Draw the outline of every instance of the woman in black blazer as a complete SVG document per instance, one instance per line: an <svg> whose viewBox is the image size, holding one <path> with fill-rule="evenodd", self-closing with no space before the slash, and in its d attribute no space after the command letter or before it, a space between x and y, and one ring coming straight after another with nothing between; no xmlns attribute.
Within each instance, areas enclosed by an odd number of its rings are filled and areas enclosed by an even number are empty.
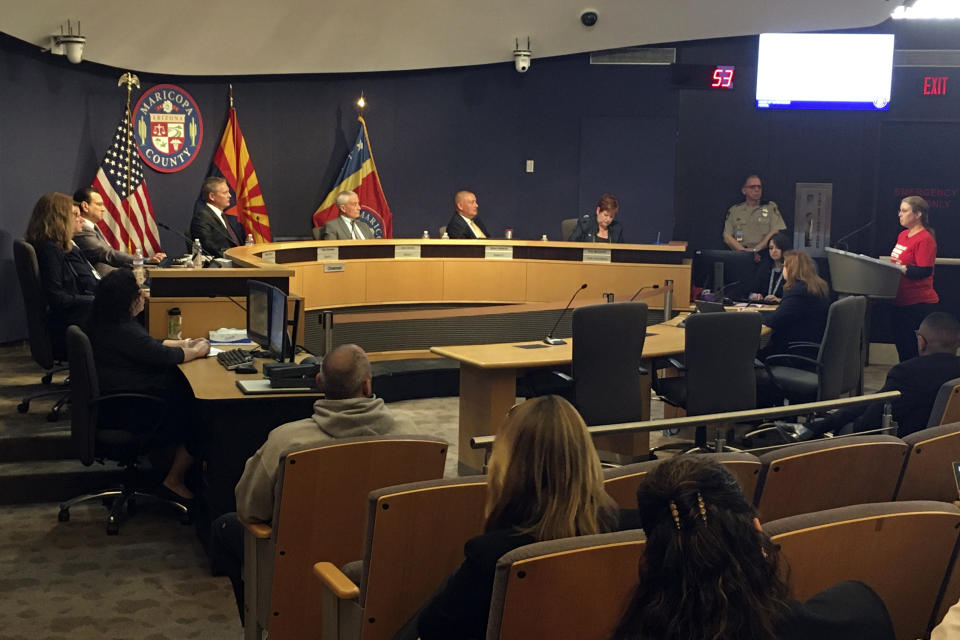
<svg viewBox="0 0 960 640"><path fill-rule="evenodd" d="M114 421L119 428L144 434L151 446L176 446L174 461L156 494L161 497L191 506L193 495L185 482L185 476L199 448L199 427L196 423L192 390L177 365L206 355L210 348L209 342L201 338L182 340L161 340L150 336L142 324L134 318L144 310L144 294L131 270L117 269L103 278L96 294L91 317L91 339L101 392L139 392L162 397L166 401L161 408L138 400L126 404L109 403L101 408L100 423L109 425Z"/></svg>
<svg viewBox="0 0 960 640"><path fill-rule="evenodd" d="M813 262L807 254L798 250L791 250L785 254L783 267L784 285L783 297L777 310L765 318L763 323L774 330L769 343L760 353L761 358L780 353L785 353L790 342L808 342L819 343L822 339L830 303L829 294L829 287L825 281L817 275Z"/></svg>
<svg viewBox="0 0 960 640"><path fill-rule="evenodd" d="M68 195L52 192L42 196L35 205L27 226L26 240L35 248L41 283L48 304L48 325L55 354L58 358L65 359L65 330L71 324L86 325L98 281L95 271L72 241L73 234L83 229L79 208Z"/></svg>
<svg viewBox="0 0 960 640"><path fill-rule="evenodd" d="M580 218L576 226L568 239L570 241L623 243L622 225L614 219L619 211L619 203L616 197L610 194L603 194L597 204L595 219L587 214Z"/></svg>
<svg viewBox="0 0 960 640"><path fill-rule="evenodd" d="M613 501L604 491L600 462L582 418L567 401L557 396L541 396L514 407L508 415L496 438L489 466L485 532L465 543L465 561L420 613L418 627L421 640L484 639L497 560L508 551L538 541L613 531L617 528L617 510Z"/></svg>

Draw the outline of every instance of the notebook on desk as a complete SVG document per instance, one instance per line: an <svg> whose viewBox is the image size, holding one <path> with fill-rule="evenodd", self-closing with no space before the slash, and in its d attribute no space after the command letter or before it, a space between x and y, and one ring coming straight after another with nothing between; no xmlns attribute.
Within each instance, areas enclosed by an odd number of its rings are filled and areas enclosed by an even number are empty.
<svg viewBox="0 0 960 640"><path fill-rule="evenodd" d="M269 379L262 378L258 379L240 379L236 380L237 387L246 395L255 395L285 393L308 393L312 392L317 393L316 389L309 387L288 387L276 388L272 387Z"/></svg>

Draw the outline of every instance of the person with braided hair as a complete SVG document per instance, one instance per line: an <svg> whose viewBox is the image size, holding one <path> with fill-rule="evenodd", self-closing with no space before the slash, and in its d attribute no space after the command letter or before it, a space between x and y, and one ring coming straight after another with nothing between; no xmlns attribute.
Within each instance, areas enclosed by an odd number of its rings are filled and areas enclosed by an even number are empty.
<svg viewBox="0 0 960 640"><path fill-rule="evenodd" d="M789 599L787 588L778 571L777 549L763 532L753 506L746 500L738 483L724 467L704 456L682 455L663 462L647 475L637 491L639 515L647 540L637 588L629 608L614 636L615 640L750 640L838 639L869 638L873 640L894 639L892 624L882 600L865 584L853 581L843 582L821 592L803 604Z"/></svg>

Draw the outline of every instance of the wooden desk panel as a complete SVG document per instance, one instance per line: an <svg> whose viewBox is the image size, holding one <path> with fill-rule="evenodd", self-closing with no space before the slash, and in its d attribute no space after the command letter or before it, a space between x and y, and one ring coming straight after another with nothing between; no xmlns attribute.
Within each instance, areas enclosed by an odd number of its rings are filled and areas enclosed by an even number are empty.
<svg viewBox="0 0 960 640"><path fill-rule="evenodd" d="M443 300L445 262L430 260L401 260L371 261L366 264L366 301L399 302L415 300L427 302ZM353 263L347 263L345 268L350 269Z"/></svg>
<svg viewBox="0 0 960 640"><path fill-rule="evenodd" d="M445 261L444 266L442 300L465 300L511 302L524 302L528 300L527 289L529 262L521 260L485 260L468 259L456 261Z"/></svg>
<svg viewBox="0 0 960 640"><path fill-rule="evenodd" d="M190 297L176 298L149 298L145 307L148 333L154 337L164 339L168 336L168 310L175 307L181 309L182 325L181 334L183 338L208 337L210 331L222 328L246 329L246 295L230 299L225 297L195 298ZM302 345L305 327L304 306L302 301L298 327L297 343ZM293 299L288 297L288 320L292 319L294 307Z"/></svg>
<svg viewBox="0 0 960 640"><path fill-rule="evenodd" d="M306 241L257 245L230 249L227 253L236 263L252 267L277 268L276 264L264 262L260 255L271 250L277 263L295 272L290 289L304 296L309 310L403 302L501 303L566 301L579 283L586 282L598 292L614 292L619 300L627 299L641 286L661 284L668 278L675 282L675 308L685 308L690 284L690 264L684 264L685 245L612 245L612 263L582 263L582 251L591 246L584 243L490 240L381 239L365 241ZM330 262L343 267L341 272L324 272L322 263L309 261L319 247L338 247L338 259ZM509 260L487 260L482 258L485 246L512 246L514 258ZM421 259L393 259L396 245L415 245L420 247ZM662 296L649 301L653 308L662 308ZM442 271L442 281L437 280L437 264Z"/></svg>

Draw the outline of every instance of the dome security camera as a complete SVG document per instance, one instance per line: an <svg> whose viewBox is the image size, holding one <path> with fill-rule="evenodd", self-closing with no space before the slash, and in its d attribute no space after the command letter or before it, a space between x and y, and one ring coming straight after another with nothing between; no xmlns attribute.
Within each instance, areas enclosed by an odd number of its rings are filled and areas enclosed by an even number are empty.
<svg viewBox="0 0 960 640"><path fill-rule="evenodd" d="M532 54L530 48L530 41L528 37L526 49L521 49L519 43L519 38L515 42L515 48L513 52L515 68L518 73L524 73L530 69Z"/></svg>
<svg viewBox="0 0 960 640"><path fill-rule="evenodd" d="M588 10L581 13L580 20L583 25L587 27L591 27L595 25L598 20L598 13L592 10Z"/></svg>

